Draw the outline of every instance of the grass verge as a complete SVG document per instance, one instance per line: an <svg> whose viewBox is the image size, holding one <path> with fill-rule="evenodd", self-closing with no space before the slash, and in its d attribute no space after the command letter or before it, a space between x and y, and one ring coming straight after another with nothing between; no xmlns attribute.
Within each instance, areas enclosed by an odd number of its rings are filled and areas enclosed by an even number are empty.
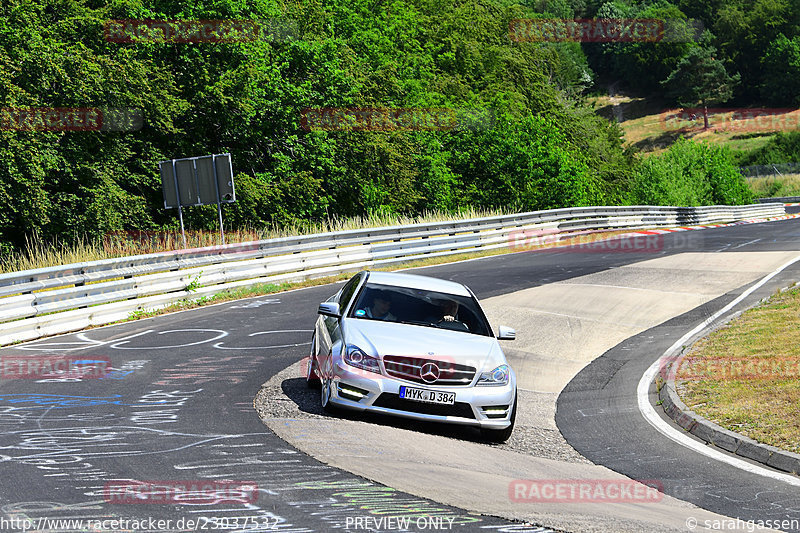
<svg viewBox="0 0 800 533"><path fill-rule="evenodd" d="M749 310L694 345L678 371L676 385L680 396L689 409L723 427L764 443L796 453L800 452L800 356L800 288L793 288L774 295L767 301Z"/></svg>

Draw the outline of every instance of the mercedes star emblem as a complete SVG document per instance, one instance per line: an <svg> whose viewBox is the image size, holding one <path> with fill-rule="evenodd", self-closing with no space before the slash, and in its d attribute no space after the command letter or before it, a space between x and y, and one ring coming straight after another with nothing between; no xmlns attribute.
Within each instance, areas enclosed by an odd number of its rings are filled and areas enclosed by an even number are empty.
<svg viewBox="0 0 800 533"><path fill-rule="evenodd" d="M420 369L420 375L421 379L427 383L433 383L439 379L440 375L440 369L435 363L429 362L423 365Z"/></svg>

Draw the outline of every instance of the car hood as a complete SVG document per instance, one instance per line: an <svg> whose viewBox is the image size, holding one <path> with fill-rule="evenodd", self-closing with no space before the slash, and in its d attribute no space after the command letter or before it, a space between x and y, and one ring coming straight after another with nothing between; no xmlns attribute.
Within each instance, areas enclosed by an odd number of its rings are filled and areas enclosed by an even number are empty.
<svg viewBox="0 0 800 533"><path fill-rule="evenodd" d="M343 321L343 332L346 343L357 346L368 354L379 357L389 355L447 360L457 364L463 364L486 370L507 362L495 338L430 327L350 318Z"/></svg>

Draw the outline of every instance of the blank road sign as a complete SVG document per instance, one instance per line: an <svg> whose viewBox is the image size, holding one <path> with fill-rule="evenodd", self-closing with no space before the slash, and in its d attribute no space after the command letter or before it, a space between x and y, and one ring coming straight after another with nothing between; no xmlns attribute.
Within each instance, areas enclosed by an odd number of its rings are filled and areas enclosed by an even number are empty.
<svg viewBox="0 0 800 533"><path fill-rule="evenodd" d="M163 161L159 162L165 208L173 208L178 206L178 197L182 206L205 205L220 203L230 203L235 201L235 193L230 154L223 154Z"/></svg>

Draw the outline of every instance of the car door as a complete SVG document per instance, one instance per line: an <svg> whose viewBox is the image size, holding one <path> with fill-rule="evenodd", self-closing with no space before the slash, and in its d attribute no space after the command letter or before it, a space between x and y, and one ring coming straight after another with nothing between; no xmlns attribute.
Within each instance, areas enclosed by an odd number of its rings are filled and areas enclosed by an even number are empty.
<svg viewBox="0 0 800 533"><path fill-rule="evenodd" d="M323 369L327 368L324 363L329 355L336 349L337 354L343 341L341 333L340 322L341 318L319 315L316 326L316 351L319 364L318 368ZM341 313L345 312L349 304L365 276L363 272L350 279L338 293L327 300L339 304Z"/></svg>

